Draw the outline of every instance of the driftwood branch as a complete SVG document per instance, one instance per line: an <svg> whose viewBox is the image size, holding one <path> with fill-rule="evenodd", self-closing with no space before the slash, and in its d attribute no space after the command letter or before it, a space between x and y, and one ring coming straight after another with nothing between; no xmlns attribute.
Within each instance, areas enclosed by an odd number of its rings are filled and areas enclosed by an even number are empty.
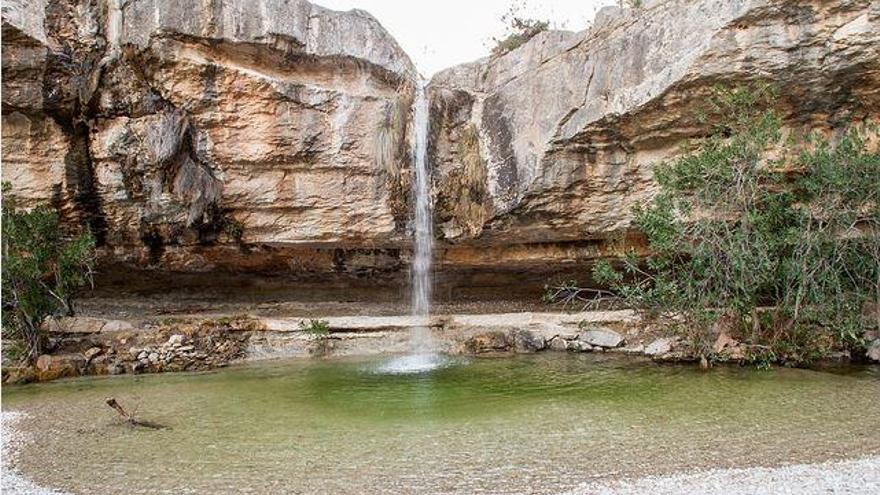
<svg viewBox="0 0 880 495"><path fill-rule="evenodd" d="M129 413L112 397L108 397L105 401L107 405L115 410L126 422L128 424L133 427L143 427L151 429L163 429L167 428L166 426L156 423L148 421L141 421L136 418L135 413Z"/></svg>

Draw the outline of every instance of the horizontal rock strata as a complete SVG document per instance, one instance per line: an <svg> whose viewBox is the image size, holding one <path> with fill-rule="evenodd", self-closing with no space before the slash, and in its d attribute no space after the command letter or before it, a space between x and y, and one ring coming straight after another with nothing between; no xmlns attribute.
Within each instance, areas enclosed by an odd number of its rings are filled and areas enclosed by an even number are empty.
<svg viewBox="0 0 880 495"><path fill-rule="evenodd" d="M3 5L3 176L24 204L50 203L59 207L67 227L88 224L100 240L102 260L131 267L195 272L346 273L355 275L406 274L410 253L411 173L409 147L415 69L407 56L374 18L362 11L336 12L299 0L219 0L211 2L159 0L10 0ZM439 271L495 270L539 271L586 265L617 247L644 249L640 236L631 230L631 208L653 196L652 164L676 155L689 140L706 135L708 128L696 118L713 86L768 81L782 88L779 107L791 131L817 127L831 132L880 115L880 8L870 0L840 2L764 0L671 0L648 2L642 9L603 8L589 29L579 32L547 31L507 54L453 67L434 76L428 87L431 112L429 146Z"/></svg>

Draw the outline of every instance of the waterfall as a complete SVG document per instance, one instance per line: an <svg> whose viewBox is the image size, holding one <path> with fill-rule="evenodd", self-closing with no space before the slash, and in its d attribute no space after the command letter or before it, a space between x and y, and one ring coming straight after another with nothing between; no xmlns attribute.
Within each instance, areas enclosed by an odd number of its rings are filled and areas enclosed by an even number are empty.
<svg viewBox="0 0 880 495"><path fill-rule="evenodd" d="M391 360L380 367L379 372L401 374L426 372L442 366L449 365L450 361L436 354L430 327L432 280L431 268L433 251L433 222L430 189L430 173L426 159L429 119L429 105L423 80L417 80L412 110L412 137L411 146L414 174L412 188L414 199L413 228L414 232L413 247L413 259L411 269L411 311L417 323L411 328L410 351L408 355Z"/></svg>
<svg viewBox="0 0 880 495"><path fill-rule="evenodd" d="M419 80L416 85L413 107L413 127L412 151L414 175L413 185L414 207L413 223L414 227L413 261L411 269L411 311L419 322L412 330L412 353L423 354L431 353L433 348L429 322L432 286L431 269L433 245L433 223L430 190L430 174L426 161L429 118L429 107L423 80Z"/></svg>

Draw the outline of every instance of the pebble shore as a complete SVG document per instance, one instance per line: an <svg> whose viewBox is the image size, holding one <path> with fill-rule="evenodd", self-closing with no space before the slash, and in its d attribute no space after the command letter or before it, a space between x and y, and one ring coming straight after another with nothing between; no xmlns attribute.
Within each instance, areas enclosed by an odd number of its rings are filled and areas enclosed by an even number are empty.
<svg viewBox="0 0 880 495"><path fill-rule="evenodd" d="M650 476L629 480L619 480L587 482L563 495L681 495L698 493L704 495L738 495L797 494L801 495L838 494L855 495L880 493L880 455L854 460L767 468L719 469L660 476ZM0 493L13 495L67 495L63 492L38 486L23 476L15 469L14 460L19 450L28 440L26 433L17 427L24 413L4 410L0 416L0 425L2 429L2 478Z"/></svg>
<svg viewBox="0 0 880 495"><path fill-rule="evenodd" d="M682 495L687 494L716 495L826 495L830 494L865 495L880 493L880 455L855 460L765 468L720 469L660 476L648 476L631 480L620 480L586 483L564 495Z"/></svg>

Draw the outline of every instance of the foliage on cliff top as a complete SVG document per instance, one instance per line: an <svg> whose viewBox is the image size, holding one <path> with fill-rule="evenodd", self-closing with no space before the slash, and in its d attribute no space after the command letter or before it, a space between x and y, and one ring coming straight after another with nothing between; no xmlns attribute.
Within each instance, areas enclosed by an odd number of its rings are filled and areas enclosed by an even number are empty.
<svg viewBox="0 0 880 495"><path fill-rule="evenodd" d="M865 138L877 129L855 128L831 142L814 134L799 138L783 133L779 115L772 110L775 97L769 86L716 90L707 114L724 121L714 127L714 133L681 158L658 166L654 173L661 190L653 201L635 210L635 224L647 237L652 254L643 261L634 255L594 266L593 279L611 288L625 302L667 322L701 354L711 358L713 342L721 332L728 332L745 344L753 359L802 365L838 347L860 352L865 328L879 324L880 315L868 316L864 309L880 299L880 154Z"/></svg>
<svg viewBox="0 0 880 495"><path fill-rule="evenodd" d="M494 45L491 51L493 57L501 56L521 46L538 34L549 29L550 25L548 21L526 17L521 13L524 7L523 3L513 2L507 12L501 18L502 22L507 26L507 33L504 37L498 38L492 38Z"/></svg>
<svg viewBox="0 0 880 495"><path fill-rule="evenodd" d="M73 314L72 297L79 288L92 282L95 240L91 232L87 230L82 234L70 237L63 235L59 227L58 212L47 206L38 206L29 210L19 209L14 197L9 191L9 184L3 183L2 223L2 324L4 342L8 339L13 347L4 349L8 357L31 360L41 353L45 338L43 323L48 316Z"/></svg>

